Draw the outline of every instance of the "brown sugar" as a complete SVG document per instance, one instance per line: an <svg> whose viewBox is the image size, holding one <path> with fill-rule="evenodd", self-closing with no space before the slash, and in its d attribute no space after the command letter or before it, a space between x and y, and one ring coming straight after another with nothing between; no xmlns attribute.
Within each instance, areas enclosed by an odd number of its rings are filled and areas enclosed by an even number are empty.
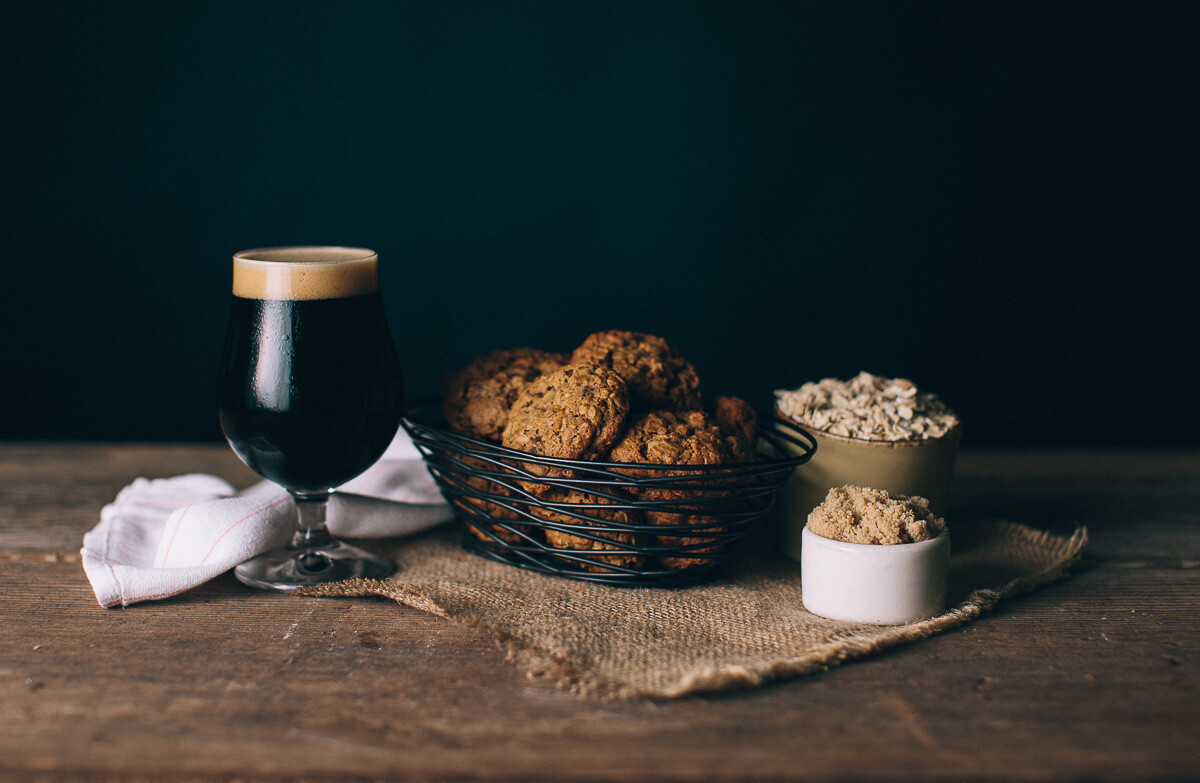
<svg viewBox="0 0 1200 783"><path fill-rule="evenodd" d="M946 529L944 520L931 513L926 499L918 496L890 495L884 490L849 485L830 489L824 501L809 514L808 527L814 533L823 537L849 543L868 544L899 544L919 542L935 538Z"/></svg>

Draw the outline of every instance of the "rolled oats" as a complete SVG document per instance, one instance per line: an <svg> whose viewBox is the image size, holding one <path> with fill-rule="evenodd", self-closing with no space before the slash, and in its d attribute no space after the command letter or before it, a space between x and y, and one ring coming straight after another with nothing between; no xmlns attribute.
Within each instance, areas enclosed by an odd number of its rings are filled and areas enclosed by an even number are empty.
<svg viewBox="0 0 1200 783"><path fill-rule="evenodd" d="M920 392L912 381L901 378L886 378L862 372L848 381L830 378L808 383L796 390L777 390L775 394L778 410L801 425L832 434L861 439L895 441L939 438L949 432L958 421L957 416L934 394Z"/></svg>

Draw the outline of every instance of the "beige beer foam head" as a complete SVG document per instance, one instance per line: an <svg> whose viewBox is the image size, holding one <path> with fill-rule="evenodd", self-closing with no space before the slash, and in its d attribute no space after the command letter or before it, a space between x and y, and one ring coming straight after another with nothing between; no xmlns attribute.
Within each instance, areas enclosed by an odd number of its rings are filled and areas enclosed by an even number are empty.
<svg viewBox="0 0 1200 783"><path fill-rule="evenodd" d="M296 246L247 250L233 255L233 295L242 298L285 300L306 300L340 298L378 291L377 254L369 249L348 247Z"/></svg>

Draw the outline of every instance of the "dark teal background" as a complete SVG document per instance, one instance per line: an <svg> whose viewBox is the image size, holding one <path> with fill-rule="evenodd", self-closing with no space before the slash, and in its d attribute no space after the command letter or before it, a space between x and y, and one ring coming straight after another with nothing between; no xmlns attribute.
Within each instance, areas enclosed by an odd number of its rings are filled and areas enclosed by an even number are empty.
<svg viewBox="0 0 1200 783"><path fill-rule="evenodd" d="M693 359L709 392L738 394L769 405L771 389L864 371L909 377L960 411L967 445L1197 446L1197 302L1200 3L112 3L46 2L6 8L3 24L3 367L0 439L218 439L213 385L227 311L231 252L248 247L298 243L356 244L379 250L390 320L413 397L438 392L441 374L484 350L522 344L569 350L591 331L621 327L660 333Z"/></svg>

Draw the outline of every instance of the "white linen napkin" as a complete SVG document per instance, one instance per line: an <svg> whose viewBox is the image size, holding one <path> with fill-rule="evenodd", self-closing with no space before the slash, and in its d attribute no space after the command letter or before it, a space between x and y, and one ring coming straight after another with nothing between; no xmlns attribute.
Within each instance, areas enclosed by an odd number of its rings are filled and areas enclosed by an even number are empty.
<svg viewBox="0 0 1200 783"><path fill-rule="evenodd" d="M111 607L172 596L210 580L239 563L290 539L295 517L294 506L284 488L264 480L240 492L220 478L202 473L155 479L138 478L102 509L100 523L83 538L82 565L101 606ZM326 520L332 535L352 537L394 537L415 533L450 519L451 512L406 432L402 428L382 458L370 469L332 494Z"/></svg>

